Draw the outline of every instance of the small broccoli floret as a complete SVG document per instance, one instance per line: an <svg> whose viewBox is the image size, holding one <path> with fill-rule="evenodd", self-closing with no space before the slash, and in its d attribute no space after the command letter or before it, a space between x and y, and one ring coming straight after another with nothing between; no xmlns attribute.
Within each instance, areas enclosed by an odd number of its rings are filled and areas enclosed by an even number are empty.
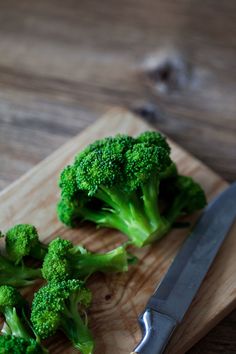
<svg viewBox="0 0 236 354"><path fill-rule="evenodd" d="M38 339L34 335L31 331L28 324L26 320L25 309L26 302L17 290L10 286L4 285L0 287L0 312L4 317L4 323L3 327L1 331L0 342L0 353L7 353L5 354L13 353L21 354L29 353L36 354L47 353L47 350L41 346Z"/></svg>
<svg viewBox="0 0 236 354"><path fill-rule="evenodd" d="M93 354L94 343L89 329L88 328L86 312L85 311L91 303L91 292L85 287L83 282L74 279L60 282L50 282L36 293L35 294L32 305L31 321L34 329L40 338L45 339L53 335L58 330L62 330L77 350L78 349L83 354Z"/></svg>
<svg viewBox="0 0 236 354"><path fill-rule="evenodd" d="M51 255L55 254L58 256L64 256L68 254L68 250L69 251L74 247L72 242L69 240L63 239L59 236L58 236L50 242L48 246L48 250L51 254Z"/></svg>
<svg viewBox="0 0 236 354"><path fill-rule="evenodd" d="M32 339L27 340L23 338L17 337L10 335L1 335L0 338L0 354L41 354L49 352L42 348L36 340Z"/></svg>
<svg viewBox="0 0 236 354"><path fill-rule="evenodd" d="M27 224L18 224L13 227L7 231L5 236L6 242L6 250L9 258L17 264L26 256L31 256L37 259L43 259L47 251L47 247L40 242L39 239L37 229L33 225Z"/></svg>
<svg viewBox="0 0 236 354"><path fill-rule="evenodd" d="M14 288L10 286L2 285L4 286L0 286L0 311L4 311L9 307L22 306L25 302L24 300L18 291Z"/></svg>
<svg viewBox="0 0 236 354"><path fill-rule="evenodd" d="M64 256L58 256L57 254L53 254L50 252L45 258L43 263L42 272L44 278L48 281L59 281L64 279L68 279L72 278L72 274L73 274L70 264L70 260L66 259L68 258Z"/></svg>
<svg viewBox="0 0 236 354"><path fill-rule="evenodd" d="M72 166L68 166L62 171L60 180L59 185L62 191L62 197L64 197L70 200L73 197L77 190L76 177L76 171L74 167Z"/></svg>
<svg viewBox="0 0 236 354"><path fill-rule="evenodd" d="M16 287L21 287L28 286L34 284L37 279L42 278L42 276L41 269L37 268L33 268L26 266L22 261L20 265L16 265L14 264L9 260L4 257L5 256L0 255L0 285L10 285Z"/></svg>
<svg viewBox="0 0 236 354"><path fill-rule="evenodd" d="M206 206L206 199L205 194L199 184L194 181L191 177L184 176L178 175L173 183L169 188L169 192L171 196L171 204L167 208L165 212L165 216L169 223L173 224L178 217L182 215L190 214Z"/></svg>
<svg viewBox="0 0 236 354"><path fill-rule="evenodd" d="M123 272L128 270L128 263L134 261L134 258L126 252L125 246L120 246L110 252L104 253L92 253L80 246L74 246L70 241L64 240L58 237L49 244L48 252L44 260L42 269L43 277L49 281L55 281L72 278L80 279L84 279L96 272L101 272L105 273L112 272Z"/></svg>
<svg viewBox="0 0 236 354"><path fill-rule="evenodd" d="M79 200L70 200L69 198L63 197L59 202L57 206L57 214L59 218L64 224L68 226L73 227L77 226L83 219L84 221L84 215L86 211L85 205L86 203L87 202L83 203L83 195L82 198L78 195Z"/></svg>
<svg viewBox="0 0 236 354"><path fill-rule="evenodd" d="M146 131L138 136L136 140L139 142L143 143L147 143L149 145L153 145L157 147L161 147L166 150L168 154L169 154L171 150L168 143L167 143L166 139L161 133L154 131Z"/></svg>
<svg viewBox="0 0 236 354"><path fill-rule="evenodd" d="M163 173L160 174L160 179L161 181L167 179L171 182L171 180L169 179L177 177L178 173L177 167L175 163L173 162L172 162Z"/></svg>
<svg viewBox="0 0 236 354"><path fill-rule="evenodd" d="M57 211L59 219L68 226L77 226L81 221L88 220L102 227L109 227L117 229L124 233L134 245L141 247L163 237L168 232L172 225L162 212L159 194L162 181L169 180L178 176L176 165L170 158L170 148L164 136L157 132L145 132L136 138L125 135L119 135L99 140L90 145L77 155L73 164L67 167L62 171L59 183L61 190L61 197Z"/></svg>

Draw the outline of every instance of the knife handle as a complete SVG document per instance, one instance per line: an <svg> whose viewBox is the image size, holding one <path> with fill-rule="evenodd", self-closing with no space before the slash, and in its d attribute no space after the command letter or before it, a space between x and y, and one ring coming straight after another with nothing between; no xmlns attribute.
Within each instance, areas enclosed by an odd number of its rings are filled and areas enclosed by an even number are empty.
<svg viewBox="0 0 236 354"><path fill-rule="evenodd" d="M159 312L149 308L140 316L139 321L142 332L142 339L136 348L134 349L133 354L162 354L169 340L177 325L177 321L171 317L165 314Z"/></svg>

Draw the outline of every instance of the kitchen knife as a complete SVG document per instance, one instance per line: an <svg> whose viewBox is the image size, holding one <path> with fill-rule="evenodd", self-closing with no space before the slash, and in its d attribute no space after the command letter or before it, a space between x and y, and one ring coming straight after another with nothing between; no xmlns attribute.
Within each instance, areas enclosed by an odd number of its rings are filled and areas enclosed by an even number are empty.
<svg viewBox="0 0 236 354"><path fill-rule="evenodd" d="M172 334L183 318L199 288L215 257L234 221L236 216L236 181L212 201L204 210L193 231L184 243L160 284L149 300L143 313L140 315L138 320L142 331L142 340L137 346L131 354L162 354Z"/></svg>

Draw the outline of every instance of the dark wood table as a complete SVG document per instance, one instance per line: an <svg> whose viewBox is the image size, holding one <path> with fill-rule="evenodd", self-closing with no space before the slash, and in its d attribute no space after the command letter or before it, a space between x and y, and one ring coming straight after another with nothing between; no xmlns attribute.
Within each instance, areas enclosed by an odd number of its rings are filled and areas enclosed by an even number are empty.
<svg viewBox="0 0 236 354"><path fill-rule="evenodd" d="M232 0L223 1L165 0L128 0L124 1L60 0L9 0L0 2L0 188L4 188L74 135L96 120L111 105L124 106L138 113L216 171L229 182L236 179L236 2ZM188 352L192 354L236 353L236 312L233 312L193 348Z"/></svg>

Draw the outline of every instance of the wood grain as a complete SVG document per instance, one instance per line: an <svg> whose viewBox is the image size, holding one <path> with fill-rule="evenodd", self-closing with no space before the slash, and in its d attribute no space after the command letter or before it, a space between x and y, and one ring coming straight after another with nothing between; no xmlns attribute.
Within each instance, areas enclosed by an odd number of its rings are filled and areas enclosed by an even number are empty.
<svg viewBox="0 0 236 354"><path fill-rule="evenodd" d="M38 228L42 239L48 241L54 236L59 234L69 238L77 243L82 242L85 246L94 251L109 250L125 238L118 232L107 229L96 229L92 224L85 224L77 230L70 230L61 225L56 217L55 206L58 196L57 180L59 172L63 166L70 162L76 152L95 139L120 132L134 135L151 128L145 122L135 119L133 115L122 110L113 110L95 124L71 140L0 194L0 223L4 231L13 224L19 222L29 222L35 224ZM97 276L92 279L89 284L94 294L94 301L90 313L91 325L96 341L96 354L107 354L115 351L118 354L129 353L141 337L137 322L137 316L142 310L148 298L155 288L157 281L161 279L187 234L188 230L174 230L164 239L155 245L139 250L133 250L140 259L139 264L130 268L126 274L107 276ZM169 354L182 354L187 350L219 321L232 310L236 300L235 265L234 259L236 246L235 227L228 237L183 322L174 336L167 350ZM207 167L170 141L172 148L172 156L182 173L193 176L204 187L209 200L228 185ZM49 347L52 353L69 353L73 352L64 337L60 336L49 340ZM191 217L192 222L196 221L197 215Z"/></svg>
<svg viewBox="0 0 236 354"><path fill-rule="evenodd" d="M228 180L235 180L236 152L236 110L235 106L236 78L235 58L236 42L236 3L232 0L221 2L206 0L201 7L196 1L152 0L134 2L133 0L110 1L104 0L102 6L95 0L81 1L43 0L39 2L30 0L0 2L0 150L0 186L5 186L66 141L67 137L75 134L95 120L110 105L121 105L146 114L152 106L152 112L149 116L150 120L181 145L198 157ZM166 62L172 62L170 72L176 71L178 85L171 74L157 75ZM152 58L152 74L146 64Z"/></svg>
<svg viewBox="0 0 236 354"><path fill-rule="evenodd" d="M52 152L68 139L96 120L110 105L121 105L137 112L215 170L228 181L236 180L236 67L235 63L236 43L236 2L232 0L222 1L206 0L201 4L195 0L138 0L104 0L100 2L93 0L79 1L43 0L0 1L0 189L4 188ZM236 350L236 312L234 312L192 350L191 354L206 354L219 353L234 354ZM168 68L167 62L173 63Z"/></svg>

